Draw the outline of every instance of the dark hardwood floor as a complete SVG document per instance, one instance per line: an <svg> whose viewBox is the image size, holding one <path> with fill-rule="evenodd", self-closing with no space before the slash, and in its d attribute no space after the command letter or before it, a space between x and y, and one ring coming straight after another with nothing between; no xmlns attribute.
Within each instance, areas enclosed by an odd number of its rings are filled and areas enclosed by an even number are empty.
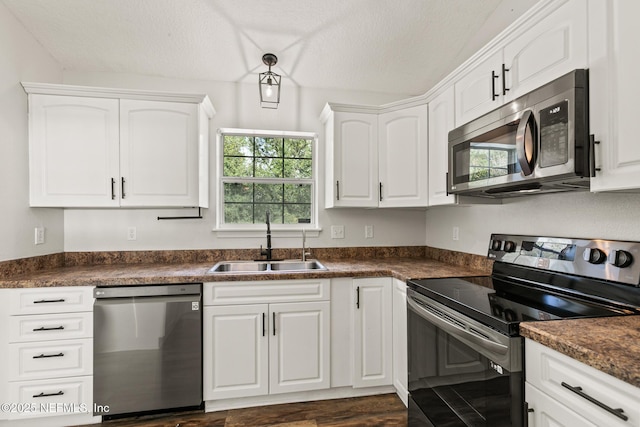
<svg viewBox="0 0 640 427"><path fill-rule="evenodd" d="M367 397L317 401L238 409L207 413L199 412L190 412L165 415L154 415L109 421L102 423L99 427L246 427L324 427L407 426L407 415L405 406L394 393Z"/></svg>

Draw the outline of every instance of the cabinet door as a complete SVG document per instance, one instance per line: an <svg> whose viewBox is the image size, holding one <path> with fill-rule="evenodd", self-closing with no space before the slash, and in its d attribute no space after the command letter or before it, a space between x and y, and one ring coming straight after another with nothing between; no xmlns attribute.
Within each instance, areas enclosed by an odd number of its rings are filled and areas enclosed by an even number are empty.
<svg viewBox="0 0 640 427"><path fill-rule="evenodd" d="M113 99L31 94L29 101L30 206L67 207L100 207L119 206L117 186L111 183L119 178L119 167L118 100Z"/></svg>
<svg viewBox="0 0 640 427"><path fill-rule="evenodd" d="M483 61L476 65L455 82L455 125L456 127L466 123L502 105L503 100L501 88L502 82L501 78L502 70L502 50L500 50L486 57Z"/></svg>
<svg viewBox="0 0 640 427"><path fill-rule="evenodd" d="M387 385L392 384L392 289L391 278L373 278L369 279L353 279L354 300L353 311L354 319L353 324L354 354L353 383L355 388L360 387Z"/></svg>
<svg viewBox="0 0 640 427"><path fill-rule="evenodd" d="M333 164L335 182L326 184L333 186L334 196L334 206L359 207L378 207L378 139L377 114L335 112L334 116L333 125L334 138L333 159L329 159ZM331 167L331 163L327 163L327 167Z"/></svg>
<svg viewBox="0 0 640 427"><path fill-rule="evenodd" d="M455 128L454 91L453 86L450 86L441 93L429 103L429 134L428 138L429 156L428 170L429 176L429 191L428 206L455 204L455 195L447 195L448 150L448 135L449 131Z"/></svg>
<svg viewBox="0 0 640 427"><path fill-rule="evenodd" d="M524 415L528 417L528 426L533 427L598 427L593 423L569 409L568 407L563 405L557 400L543 393L528 383L525 383L525 397L530 412Z"/></svg>
<svg viewBox="0 0 640 427"><path fill-rule="evenodd" d="M392 318L393 330L392 334L393 340L393 373L394 385L399 396L404 403L408 406L408 371L407 348L407 319L406 296L406 283L397 279L393 279L393 298Z"/></svg>
<svg viewBox="0 0 640 427"><path fill-rule="evenodd" d="M199 202L198 149L199 145L198 124L198 108L197 104L133 100L121 100L120 117L121 163L121 206L198 206Z"/></svg>
<svg viewBox="0 0 640 427"><path fill-rule="evenodd" d="M268 338L267 334L268 324L268 305L208 306L203 309L203 396L204 400L263 395L268 394Z"/></svg>
<svg viewBox="0 0 640 427"><path fill-rule="evenodd" d="M426 206L428 201L428 139L428 105L422 105L378 115L379 157L379 207L401 207L405 206L418 207Z"/></svg>
<svg viewBox="0 0 640 427"><path fill-rule="evenodd" d="M571 0L564 2L557 2L551 7L558 8L549 11L547 16L542 19L531 28L504 47L504 57L505 65L509 70L506 74L506 86L508 90L505 96L506 101L519 97L577 68L587 68L587 0Z"/></svg>
<svg viewBox="0 0 640 427"><path fill-rule="evenodd" d="M590 106L590 123L591 131L600 143L596 147L596 175L591 181L591 191L621 191L638 190L640 186L640 146L637 142L636 116L638 95L640 91L640 81L637 76L637 71L640 66L640 58L637 39L638 16L640 16L640 1L611 1L590 3L590 8L597 6L594 15L594 22L590 23Z"/></svg>
<svg viewBox="0 0 640 427"><path fill-rule="evenodd" d="M270 305L270 318L271 322L269 350L270 364L270 385L269 390L271 394L295 392L330 388L330 347L329 342L330 324L329 320L330 308L330 302L317 302L274 304Z"/></svg>

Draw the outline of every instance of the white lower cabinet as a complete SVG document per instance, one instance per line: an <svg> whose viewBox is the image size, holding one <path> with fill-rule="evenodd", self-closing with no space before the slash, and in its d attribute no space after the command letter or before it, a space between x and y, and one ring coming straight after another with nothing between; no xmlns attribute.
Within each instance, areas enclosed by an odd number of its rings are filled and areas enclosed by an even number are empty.
<svg viewBox="0 0 640 427"><path fill-rule="evenodd" d="M393 330L392 334L393 340L393 383L398 395L405 404L408 405L408 370L407 347L407 318L406 295L406 283L397 279L393 279L393 295L392 320Z"/></svg>
<svg viewBox="0 0 640 427"><path fill-rule="evenodd" d="M209 401L213 400L325 389L330 387L330 323L329 280L207 283L204 289L203 351L204 365L204 400ZM287 285L299 301L293 303L291 295L286 293ZM246 290L260 288L257 295ZM248 304L237 303L243 301L256 303ZM261 298L269 303L259 303ZM228 304L233 300L237 304ZM310 292L300 291L306 289Z"/></svg>
<svg viewBox="0 0 640 427"><path fill-rule="evenodd" d="M525 343L526 380L525 397L529 410L529 427L560 426L572 427L581 426L616 427L618 426L640 427L640 389L531 340L527 339Z"/></svg>
<svg viewBox="0 0 640 427"><path fill-rule="evenodd" d="M0 401L4 404L0 416L0 426L13 424L19 420L24 420L19 425L56 426L85 424L96 421L93 416L93 342L92 287L56 287L44 288L5 289L0 291L0 341L3 365L0 369Z"/></svg>
<svg viewBox="0 0 640 427"><path fill-rule="evenodd" d="M203 398L207 400L268 394L269 363L268 340L265 323L268 310L268 304L256 305L220 306L205 307L203 312L204 392Z"/></svg>
<svg viewBox="0 0 640 427"><path fill-rule="evenodd" d="M393 384L392 359L392 293L391 278L366 278L362 279L353 279L352 290L355 296L355 303L353 307L353 341L354 345L353 366L353 387L364 387L388 385Z"/></svg>

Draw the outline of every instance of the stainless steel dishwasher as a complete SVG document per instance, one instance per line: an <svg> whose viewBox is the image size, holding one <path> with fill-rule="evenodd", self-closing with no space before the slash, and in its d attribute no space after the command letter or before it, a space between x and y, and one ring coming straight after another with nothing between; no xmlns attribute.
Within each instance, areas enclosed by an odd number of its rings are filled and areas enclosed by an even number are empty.
<svg viewBox="0 0 640 427"><path fill-rule="evenodd" d="M117 415L200 406L202 402L202 345L201 284L181 284L173 285L99 287L94 290L95 303L94 309L94 415L102 415L106 418Z"/></svg>

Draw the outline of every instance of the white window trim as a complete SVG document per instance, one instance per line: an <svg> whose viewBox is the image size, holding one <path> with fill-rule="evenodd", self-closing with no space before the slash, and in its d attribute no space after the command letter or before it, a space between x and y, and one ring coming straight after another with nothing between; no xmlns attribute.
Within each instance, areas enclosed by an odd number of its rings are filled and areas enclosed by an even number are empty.
<svg viewBox="0 0 640 427"><path fill-rule="evenodd" d="M219 237L260 237L264 235L266 225L261 223L253 224L224 224L223 187L224 180L223 173L223 135L246 135L281 138L297 138L312 139L312 187L311 192L312 198L311 223L305 224L271 224L272 235L282 237L297 237L303 229L308 231L308 237L317 237L321 229L318 220L318 133L305 132L258 130L231 128L221 128L217 130L216 141L216 192L215 196L216 204L216 220L213 231L219 233ZM265 178L256 181L266 183L273 182L273 179Z"/></svg>

